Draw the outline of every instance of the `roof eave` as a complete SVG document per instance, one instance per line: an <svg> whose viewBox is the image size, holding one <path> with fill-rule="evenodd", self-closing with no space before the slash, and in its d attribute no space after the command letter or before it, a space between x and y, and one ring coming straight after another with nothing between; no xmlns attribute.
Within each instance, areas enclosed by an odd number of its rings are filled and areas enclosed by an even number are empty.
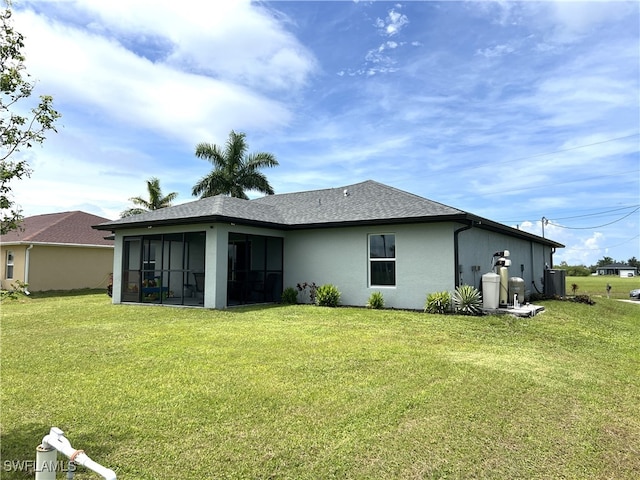
<svg viewBox="0 0 640 480"><path fill-rule="evenodd" d="M152 228L164 226L183 225L226 223L230 223L271 228L283 229L284 225L279 223L242 218L216 215L204 217L150 220L139 222L132 222L117 224L102 224L93 226L93 229L114 232L118 230L127 230L143 228Z"/></svg>
<svg viewBox="0 0 640 480"><path fill-rule="evenodd" d="M470 224L481 229L510 235L533 241L557 248L564 248L565 246L557 242L480 217L468 213L463 212L455 214L379 219L371 219L308 223L300 224L290 224L218 215L203 217L153 220L120 224L102 224L91 227L95 229L114 232L118 230L127 230L143 228L150 228L175 225L225 223L276 229L281 230L302 230L328 228L338 228L354 226L388 225L401 224L451 222L458 222Z"/></svg>
<svg viewBox="0 0 640 480"><path fill-rule="evenodd" d="M565 245L546 238L542 237L496 222L489 220L485 218L476 216L468 213L466 216L469 221L473 222L473 226L493 232L506 234L537 242L556 248L564 248Z"/></svg>
<svg viewBox="0 0 640 480"><path fill-rule="evenodd" d="M293 224L288 226L288 229L297 230L327 228L334 228L354 226L385 225L410 224L423 223L433 223L449 221L452 222L464 220L464 214L454 214L452 215L439 215L411 217L402 217L383 219L375 219L353 220L334 222L324 222L300 224Z"/></svg>
<svg viewBox="0 0 640 480"><path fill-rule="evenodd" d="M34 245L41 246L80 247L103 248L109 248L113 249L115 245L103 244L77 243L52 242L40 241L12 241L10 242L2 242L2 246L25 246Z"/></svg>

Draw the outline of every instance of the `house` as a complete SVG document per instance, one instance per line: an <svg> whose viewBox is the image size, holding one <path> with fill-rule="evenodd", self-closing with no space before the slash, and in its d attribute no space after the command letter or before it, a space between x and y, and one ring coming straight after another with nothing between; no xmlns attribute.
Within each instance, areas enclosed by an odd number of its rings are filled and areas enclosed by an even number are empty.
<svg viewBox="0 0 640 480"><path fill-rule="evenodd" d="M92 226L110 220L105 218L80 211L65 212L32 216L25 218L19 230L10 232L0 238L0 257L4 263L0 279L2 289L12 290L16 281L27 283L29 291L64 290L87 288L106 288L113 268L114 246L113 240L105 240L105 234L92 228Z"/></svg>
<svg viewBox="0 0 640 480"><path fill-rule="evenodd" d="M454 289L464 283L479 287L482 274L492 270L493 254L507 249L511 254L511 275L524 278L529 294L535 289L541 291L545 264L553 265L552 255L561 244L477 216L374 181L366 181L344 187L267 196L251 200L220 196L211 197L101 224L94 228L115 233L114 282L113 303L144 302L224 308L234 305L277 301L283 289L305 282L320 284L331 283L339 288L343 305L365 305L372 292L382 292L386 306L394 308L423 309L427 293Z"/></svg>
<svg viewBox="0 0 640 480"><path fill-rule="evenodd" d="M637 267L633 267L625 264L609 264L597 268L597 275L616 275L622 278L633 277L638 276Z"/></svg>

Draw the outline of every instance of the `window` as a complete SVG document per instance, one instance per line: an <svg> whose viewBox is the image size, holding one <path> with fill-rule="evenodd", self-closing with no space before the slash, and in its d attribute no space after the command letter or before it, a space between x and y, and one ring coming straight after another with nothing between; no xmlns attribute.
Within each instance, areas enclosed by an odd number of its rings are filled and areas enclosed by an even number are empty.
<svg viewBox="0 0 640 480"><path fill-rule="evenodd" d="M7 251L6 256L6 279L13 279L14 267L14 256L13 251Z"/></svg>
<svg viewBox="0 0 640 480"><path fill-rule="evenodd" d="M371 234L369 237L369 282L370 286L396 286L396 259L395 234Z"/></svg>

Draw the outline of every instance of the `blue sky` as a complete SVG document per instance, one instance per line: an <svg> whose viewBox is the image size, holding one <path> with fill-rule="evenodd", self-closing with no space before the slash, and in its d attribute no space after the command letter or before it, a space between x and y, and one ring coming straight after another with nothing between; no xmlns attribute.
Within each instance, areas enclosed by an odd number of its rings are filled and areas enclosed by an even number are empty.
<svg viewBox="0 0 640 480"><path fill-rule="evenodd" d="M195 144L205 141L223 145L232 129L246 133L250 151L269 151L276 156L281 166L265 171L276 193L335 187L370 179L540 235L546 218L545 236L568 246L557 251L554 261L591 265L606 255L621 261L640 256L640 15L638 2L434 2L302 1L264 2L232 1L96 0L14 1L15 25L26 37L27 70L37 82L37 93L51 94L62 116L57 134L51 134L44 145L22 152L35 170L31 178L14 184L15 199L27 215L78 209L113 219L131 205L127 198L145 194L145 180L157 176L165 193L179 192L177 203L192 201L191 188L212 165L194 156Z"/></svg>

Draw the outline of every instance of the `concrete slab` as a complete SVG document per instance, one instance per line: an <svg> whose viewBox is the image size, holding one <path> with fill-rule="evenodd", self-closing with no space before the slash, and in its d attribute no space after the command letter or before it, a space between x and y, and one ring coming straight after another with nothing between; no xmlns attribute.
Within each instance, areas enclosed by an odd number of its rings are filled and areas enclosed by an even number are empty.
<svg viewBox="0 0 640 480"><path fill-rule="evenodd" d="M545 310L546 309L542 306L530 304L524 304L526 305L521 305L517 308L509 307L506 308L488 309L483 308L482 311L486 314L509 314L514 315L520 317L532 317Z"/></svg>

